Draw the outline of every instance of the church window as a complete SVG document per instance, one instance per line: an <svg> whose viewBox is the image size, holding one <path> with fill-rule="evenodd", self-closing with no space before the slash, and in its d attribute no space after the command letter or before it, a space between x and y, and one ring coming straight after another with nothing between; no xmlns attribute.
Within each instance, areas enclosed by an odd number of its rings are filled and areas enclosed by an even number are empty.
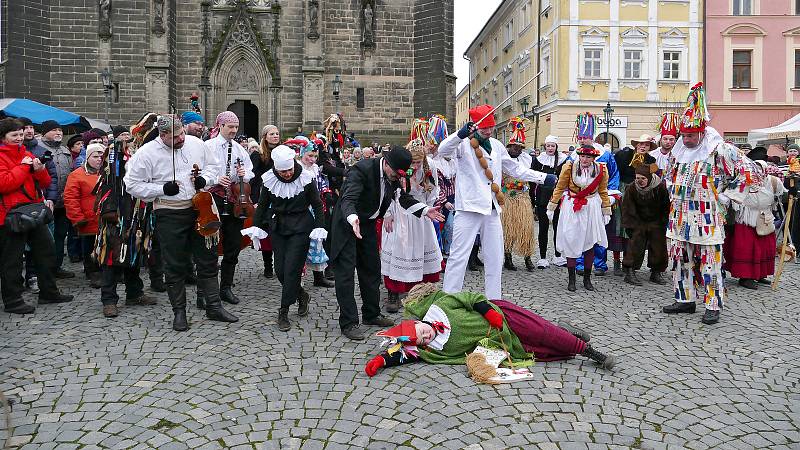
<svg viewBox="0 0 800 450"><path fill-rule="evenodd" d="M356 108L361 109L365 108L365 89L362 87L358 87L360 88L356 88Z"/></svg>

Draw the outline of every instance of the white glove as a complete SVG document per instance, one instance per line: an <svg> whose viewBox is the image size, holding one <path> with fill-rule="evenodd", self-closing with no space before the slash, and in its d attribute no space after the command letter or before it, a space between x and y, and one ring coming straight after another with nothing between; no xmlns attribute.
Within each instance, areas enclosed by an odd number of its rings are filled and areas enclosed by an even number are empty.
<svg viewBox="0 0 800 450"><path fill-rule="evenodd" d="M553 220L554 216L554 211L548 210L546 213L547 218L551 221Z"/></svg>
<svg viewBox="0 0 800 450"><path fill-rule="evenodd" d="M241 230L241 234L250 238L252 242L253 246L256 251L260 250L260 240L264 238L268 237L268 233L264 230L258 227L253 226L245 229Z"/></svg>
<svg viewBox="0 0 800 450"><path fill-rule="evenodd" d="M608 225L610 223L611 217L610 215L603 215L604 225Z"/></svg>
<svg viewBox="0 0 800 450"><path fill-rule="evenodd" d="M323 240L327 238L328 234L328 232L323 228L316 228L311 231L311 232L309 236L311 239L321 239Z"/></svg>

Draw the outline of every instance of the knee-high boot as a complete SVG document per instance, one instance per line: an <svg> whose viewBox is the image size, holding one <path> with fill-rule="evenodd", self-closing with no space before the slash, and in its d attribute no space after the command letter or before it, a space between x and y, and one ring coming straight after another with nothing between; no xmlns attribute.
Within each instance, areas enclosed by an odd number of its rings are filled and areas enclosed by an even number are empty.
<svg viewBox="0 0 800 450"><path fill-rule="evenodd" d="M588 344L585 349L581 354L583 356L597 362L605 369L610 369L614 367L615 363L615 358L611 355L607 355L600 352L594 349Z"/></svg>
<svg viewBox="0 0 800 450"><path fill-rule="evenodd" d="M569 267L568 270L568 284L567 289L572 292L576 291L576 268L574 267Z"/></svg>
<svg viewBox="0 0 800 450"><path fill-rule="evenodd" d="M223 265L220 269L220 277L219 294L221 299L226 302L232 304L236 304L240 303L240 299L232 292L233 279L236 268L236 266L231 266Z"/></svg>
<svg viewBox="0 0 800 450"><path fill-rule="evenodd" d="M273 263L273 251L263 251L262 256L264 264L264 270L263 274L265 278L274 278Z"/></svg>
<svg viewBox="0 0 800 450"><path fill-rule="evenodd" d="M216 276L212 278L202 279L198 279L197 284L203 290L206 302L206 316L212 320L226 322L237 322L238 318L228 312L223 308L219 292L219 287ZM185 296L184 298L184 306L185 304Z"/></svg>
<svg viewBox="0 0 800 450"><path fill-rule="evenodd" d="M173 328L176 331L184 331L188 330L189 326L186 314L186 295L185 282L183 281L167 284L167 292L174 313Z"/></svg>
<svg viewBox="0 0 800 450"><path fill-rule="evenodd" d="M591 281L591 270L587 269L584 272L583 276L583 280L584 288L589 291L593 291L595 290Z"/></svg>

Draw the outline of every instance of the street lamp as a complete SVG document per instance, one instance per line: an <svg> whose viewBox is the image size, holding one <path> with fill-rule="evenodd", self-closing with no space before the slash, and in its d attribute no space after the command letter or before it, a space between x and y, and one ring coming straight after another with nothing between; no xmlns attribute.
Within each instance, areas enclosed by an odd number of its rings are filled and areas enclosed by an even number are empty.
<svg viewBox="0 0 800 450"><path fill-rule="evenodd" d="M525 97L519 102L522 108L523 113L523 117L524 119L527 115L529 106L529 102L527 97Z"/></svg>
<svg viewBox="0 0 800 450"><path fill-rule="evenodd" d="M339 107L340 90L342 82L339 75L337 74L334 79L332 83L333 85L333 95L336 101L336 111L334 112L338 113Z"/></svg>
<svg viewBox="0 0 800 450"><path fill-rule="evenodd" d="M606 124L606 129L605 140L604 144L609 143L610 137L610 123L613 117L613 112L615 112L608 101L606 107L603 109L604 117Z"/></svg>
<svg viewBox="0 0 800 450"><path fill-rule="evenodd" d="M106 104L105 119L106 123L110 126L110 120L109 116L110 114L111 92L114 87L112 83L112 74L106 66L100 74L105 96Z"/></svg>

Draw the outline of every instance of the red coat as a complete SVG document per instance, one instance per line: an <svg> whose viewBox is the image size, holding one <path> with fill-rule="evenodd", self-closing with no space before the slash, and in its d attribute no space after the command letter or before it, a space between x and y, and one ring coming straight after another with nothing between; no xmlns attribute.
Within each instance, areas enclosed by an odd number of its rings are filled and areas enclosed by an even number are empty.
<svg viewBox="0 0 800 450"><path fill-rule="evenodd" d="M99 173L89 174L82 166L70 173L67 180L63 195L63 199L67 217L75 226L79 235L95 235L98 231L98 214L95 210L95 196L92 192L99 178ZM77 224L86 220L86 223L79 226Z"/></svg>
<svg viewBox="0 0 800 450"><path fill-rule="evenodd" d="M36 188L35 180L41 189L50 186L51 178L46 169L31 173L31 166L21 164L22 159L26 156L36 158L33 154L26 150L24 146L0 145L0 226L3 226L8 210L20 204L36 202L40 202L44 200Z"/></svg>

